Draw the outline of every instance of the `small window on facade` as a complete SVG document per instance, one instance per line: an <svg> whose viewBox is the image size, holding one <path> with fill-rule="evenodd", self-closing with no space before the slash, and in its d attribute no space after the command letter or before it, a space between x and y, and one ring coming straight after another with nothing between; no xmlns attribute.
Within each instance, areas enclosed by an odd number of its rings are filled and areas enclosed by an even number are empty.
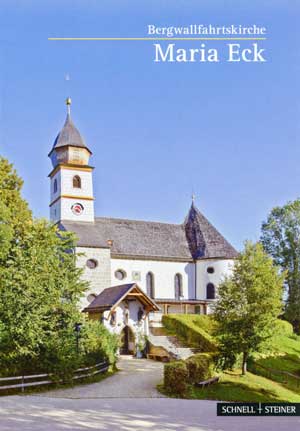
<svg viewBox="0 0 300 431"><path fill-rule="evenodd" d="M120 269L116 270L114 274L115 276L115 278L119 279L117 280L122 280L126 278L126 272L124 270Z"/></svg>
<svg viewBox="0 0 300 431"><path fill-rule="evenodd" d="M211 274L214 273L215 269L214 271L214 267L208 267L207 269L207 273Z"/></svg>
<svg viewBox="0 0 300 431"><path fill-rule="evenodd" d="M201 314L201 309L200 305L195 305L195 314Z"/></svg>
<svg viewBox="0 0 300 431"><path fill-rule="evenodd" d="M207 290L206 295L207 299L215 299L215 287L213 283L208 283L206 289Z"/></svg>
<svg viewBox="0 0 300 431"><path fill-rule="evenodd" d="M95 269L98 265L98 264L97 260L93 259L88 259L86 263L86 266L90 269Z"/></svg>
<svg viewBox="0 0 300 431"><path fill-rule="evenodd" d="M90 303L95 299L97 295L92 293L93 294L89 294L87 298L88 302Z"/></svg>
<svg viewBox="0 0 300 431"><path fill-rule="evenodd" d="M77 175L73 177L73 188L81 188L81 178Z"/></svg>
<svg viewBox="0 0 300 431"><path fill-rule="evenodd" d="M116 311L112 311L111 313L110 320L110 324L113 326L117 325L116 324Z"/></svg>
<svg viewBox="0 0 300 431"><path fill-rule="evenodd" d="M58 188L57 185L57 180L55 177L53 188L53 192L56 193Z"/></svg>
<svg viewBox="0 0 300 431"><path fill-rule="evenodd" d="M175 299L178 300L182 297L183 297L182 279L182 275L178 273L178 274L175 275L174 282L175 295Z"/></svg>
<svg viewBox="0 0 300 431"><path fill-rule="evenodd" d="M154 276L152 272L148 272L146 276L146 288L147 294L149 297L153 299L155 297L154 284Z"/></svg>

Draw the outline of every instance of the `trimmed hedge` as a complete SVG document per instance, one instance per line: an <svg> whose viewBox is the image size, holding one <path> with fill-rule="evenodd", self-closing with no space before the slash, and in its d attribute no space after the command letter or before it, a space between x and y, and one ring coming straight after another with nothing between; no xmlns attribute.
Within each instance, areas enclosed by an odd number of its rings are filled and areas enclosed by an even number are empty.
<svg viewBox="0 0 300 431"><path fill-rule="evenodd" d="M167 392L177 395L184 395L187 391L188 385L187 387L188 379L188 372L185 361L174 361L164 365L164 387Z"/></svg>
<svg viewBox="0 0 300 431"><path fill-rule="evenodd" d="M163 315L162 322L166 329L176 334L186 346L198 348L203 352L211 352L217 350L217 346L216 342L212 336L206 331L209 327L212 332L213 323L212 319L208 316L186 315L182 315L170 314L168 315Z"/></svg>
<svg viewBox="0 0 300 431"><path fill-rule="evenodd" d="M186 365L188 372L188 381L192 384L209 379L213 376L215 370L214 359L214 355L207 353L196 354L196 355L192 356L186 360Z"/></svg>
<svg viewBox="0 0 300 431"><path fill-rule="evenodd" d="M215 371L214 362L214 354L208 353L200 353L189 358L185 361L181 360L165 364L164 369L164 387L167 392L179 396L183 396L187 393L189 385L191 385L210 378L213 377Z"/></svg>

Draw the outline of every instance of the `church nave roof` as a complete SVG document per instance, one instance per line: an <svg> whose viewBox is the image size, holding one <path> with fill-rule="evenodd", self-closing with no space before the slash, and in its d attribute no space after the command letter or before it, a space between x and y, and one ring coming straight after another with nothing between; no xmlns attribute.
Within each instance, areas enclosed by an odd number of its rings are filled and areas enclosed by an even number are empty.
<svg viewBox="0 0 300 431"><path fill-rule="evenodd" d="M78 238L78 246L87 247L110 247L112 256L118 256L153 259L173 259L187 261L191 261L195 259L216 258L226 258L231 259L237 257L237 252L205 217L200 212L193 203L183 224L172 224L148 221L132 220L101 217L97 217L94 223L66 221L61 221L60 228L66 230L75 232ZM111 241L110 246L107 241Z"/></svg>

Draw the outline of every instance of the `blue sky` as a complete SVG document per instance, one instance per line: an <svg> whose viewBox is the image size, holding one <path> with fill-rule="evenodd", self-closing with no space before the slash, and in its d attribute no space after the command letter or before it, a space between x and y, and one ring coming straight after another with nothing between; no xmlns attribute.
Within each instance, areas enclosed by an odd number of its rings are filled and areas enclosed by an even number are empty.
<svg viewBox="0 0 300 431"><path fill-rule="evenodd" d="M300 119L299 86L300 67L299 52L299 23L300 2L279 0L243 2L239 1L153 0L146 2L93 0L11 1L1 0L0 61L0 153L13 162L24 181L24 195L37 217L48 217L49 192L48 175L51 168L47 155L65 119L65 97L72 95L72 118L93 152L96 215L173 222L182 222L189 208L192 191L197 194L197 206L237 248L241 248L244 239L258 239L261 224L272 207L300 197ZM145 37L147 25L188 25L193 23L220 25L236 24L249 25L256 23L268 28L268 40L260 43L267 51L268 60L265 64L154 63L154 42L51 42L46 39L52 36L71 37ZM176 42L178 47L197 48L201 42ZM208 48L217 47L224 52L225 42L205 42ZM63 77L68 73L72 79L68 83Z"/></svg>

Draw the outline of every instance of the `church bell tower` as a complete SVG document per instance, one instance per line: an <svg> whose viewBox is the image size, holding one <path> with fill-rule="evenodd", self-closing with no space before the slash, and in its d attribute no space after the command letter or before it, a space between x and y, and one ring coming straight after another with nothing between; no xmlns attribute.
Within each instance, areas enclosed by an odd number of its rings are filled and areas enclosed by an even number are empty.
<svg viewBox="0 0 300 431"><path fill-rule="evenodd" d="M89 159L92 154L86 145L78 130L75 126L71 118L71 98L66 99L67 111L67 115L65 123L62 129L57 136L53 146L49 154L53 168L49 175L50 181L50 220L55 223L64 220L86 222L94 222L94 203L92 173L93 167L89 166Z"/></svg>

